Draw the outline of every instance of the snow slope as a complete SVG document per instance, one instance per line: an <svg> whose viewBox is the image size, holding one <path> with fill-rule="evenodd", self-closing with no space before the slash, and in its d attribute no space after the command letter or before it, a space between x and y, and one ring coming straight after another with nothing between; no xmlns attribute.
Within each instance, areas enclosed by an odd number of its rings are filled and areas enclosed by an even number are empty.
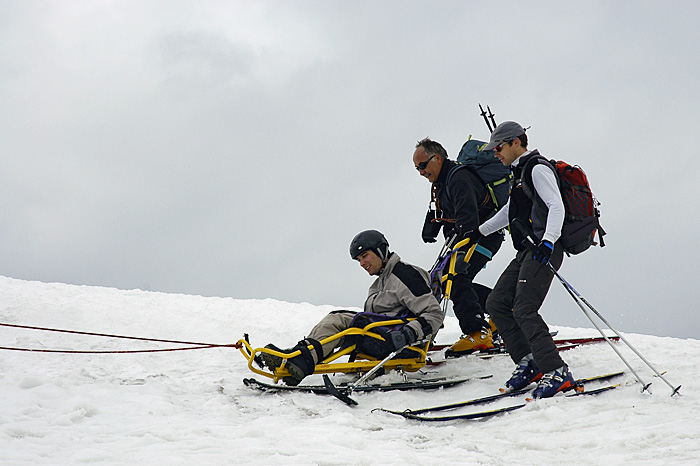
<svg viewBox="0 0 700 466"><path fill-rule="evenodd" d="M440 375L494 375L491 379L475 381L444 390L354 394L359 406L351 408L331 397L308 394L263 394L245 387L240 380L251 375L242 356L233 348L130 354L63 354L0 350L0 464L5 465L200 465L371 465L452 465L628 464L637 465L695 465L700 463L700 423L696 420L700 406L698 372L700 341L626 334L629 341L675 384L683 384L682 396L669 397L671 390L622 345L617 345L645 381L653 381L652 394L642 394L628 370L623 388L594 397L541 400L525 408L487 420L426 424L376 412L372 408L419 408L494 393L514 367L506 356L489 359L463 358L431 370ZM284 347L293 344L333 307L264 300L239 300L31 282L0 277L0 323L152 338L224 344L236 342L246 331L256 347L272 342ZM0 326L0 347L97 351L173 348L178 345L12 328ZM627 369L609 346L604 344L577 348L563 354L577 377ZM595 336L595 330L551 326L564 337ZM449 342L459 334L454 318L449 318L437 342Z"/></svg>

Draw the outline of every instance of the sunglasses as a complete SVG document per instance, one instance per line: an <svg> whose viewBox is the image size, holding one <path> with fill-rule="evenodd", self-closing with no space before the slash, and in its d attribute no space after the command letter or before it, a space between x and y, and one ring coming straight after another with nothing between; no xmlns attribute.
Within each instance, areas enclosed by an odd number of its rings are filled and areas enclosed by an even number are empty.
<svg viewBox="0 0 700 466"><path fill-rule="evenodd" d="M425 170L427 166L430 162L435 156L435 154L433 154L429 159L424 162L422 162L418 163L415 167L417 171Z"/></svg>
<svg viewBox="0 0 700 466"><path fill-rule="evenodd" d="M494 152L500 152L506 144L508 144L512 143L513 140L509 140L507 141L503 141L496 146L494 148Z"/></svg>

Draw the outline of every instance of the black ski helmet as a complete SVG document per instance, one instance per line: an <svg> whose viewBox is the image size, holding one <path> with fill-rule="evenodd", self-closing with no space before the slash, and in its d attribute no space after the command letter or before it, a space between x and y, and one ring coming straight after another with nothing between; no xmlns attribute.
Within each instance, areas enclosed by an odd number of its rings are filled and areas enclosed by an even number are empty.
<svg viewBox="0 0 700 466"><path fill-rule="evenodd" d="M382 233L376 230L367 230L357 234L350 243L350 256L354 259L366 250L371 250L375 252L382 262L385 262L388 256L388 250L389 244L388 242Z"/></svg>

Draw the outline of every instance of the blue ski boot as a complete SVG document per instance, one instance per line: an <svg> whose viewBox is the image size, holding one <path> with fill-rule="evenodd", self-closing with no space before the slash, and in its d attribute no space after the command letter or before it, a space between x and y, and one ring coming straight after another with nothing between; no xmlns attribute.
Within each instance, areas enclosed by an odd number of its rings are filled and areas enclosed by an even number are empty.
<svg viewBox="0 0 700 466"><path fill-rule="evenodd" d="M551 397L561 391L566 391L576 387L576 383L567 365L565 365L558 369L544 374L532 394L533 399L546 398Z"/></svg>
<svg viewBox="0 0 700 466"><path fill-rule="evenodd" d="M510 379L505 383L506 391L517 391L538 380L542 377L542 373L538 367L531 353L521 359L516 368L513 372Z"/></svg>

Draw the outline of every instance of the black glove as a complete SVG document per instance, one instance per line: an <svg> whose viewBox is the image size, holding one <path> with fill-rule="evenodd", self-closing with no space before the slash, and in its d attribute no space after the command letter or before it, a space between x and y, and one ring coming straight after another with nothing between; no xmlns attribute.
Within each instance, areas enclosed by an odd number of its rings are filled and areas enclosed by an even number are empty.
<svg viewBox="0 0 700 466"><path fill-rule="evenodd" d="M545 266L548 263L553 252L554 246L550 241L542 240L536 247L533 252L533 258Z"/></svg>
<svg viewBox="0 0 700 466"><path fill-rule="evenodd" d="M436 214L435 210L428 210L426 216L421 234L422 240L426 243L436 243L436 238L443 224L436 222L431 221L436 218Z"/></svg>
<svg viewBox="0 0 700 466"><path fill-rule="evenodd" d="M454 271L457 274L466 274L468 271L470 263L465 262L467 251L460 249L454 254L456 255Z"/></svg>
<svg viewBox="0 0 700 466"><path fill-rule="evenodd" d="M469 245L476 243L478 243L483 236L479 231L478 228L477 229L466 231L468 232L463 233L459 232L458 237L461 239L457 242L460 242L465 239L469 238Z"/></svg>
<svg viewBox="0 0 700 466"><path fill-rule="evenodd" d="M417 336L413 329L406 324L401 330L393 331L389 332L389 336L393 345L395 349L398 349L411 344L417 340Z"/></svg>

